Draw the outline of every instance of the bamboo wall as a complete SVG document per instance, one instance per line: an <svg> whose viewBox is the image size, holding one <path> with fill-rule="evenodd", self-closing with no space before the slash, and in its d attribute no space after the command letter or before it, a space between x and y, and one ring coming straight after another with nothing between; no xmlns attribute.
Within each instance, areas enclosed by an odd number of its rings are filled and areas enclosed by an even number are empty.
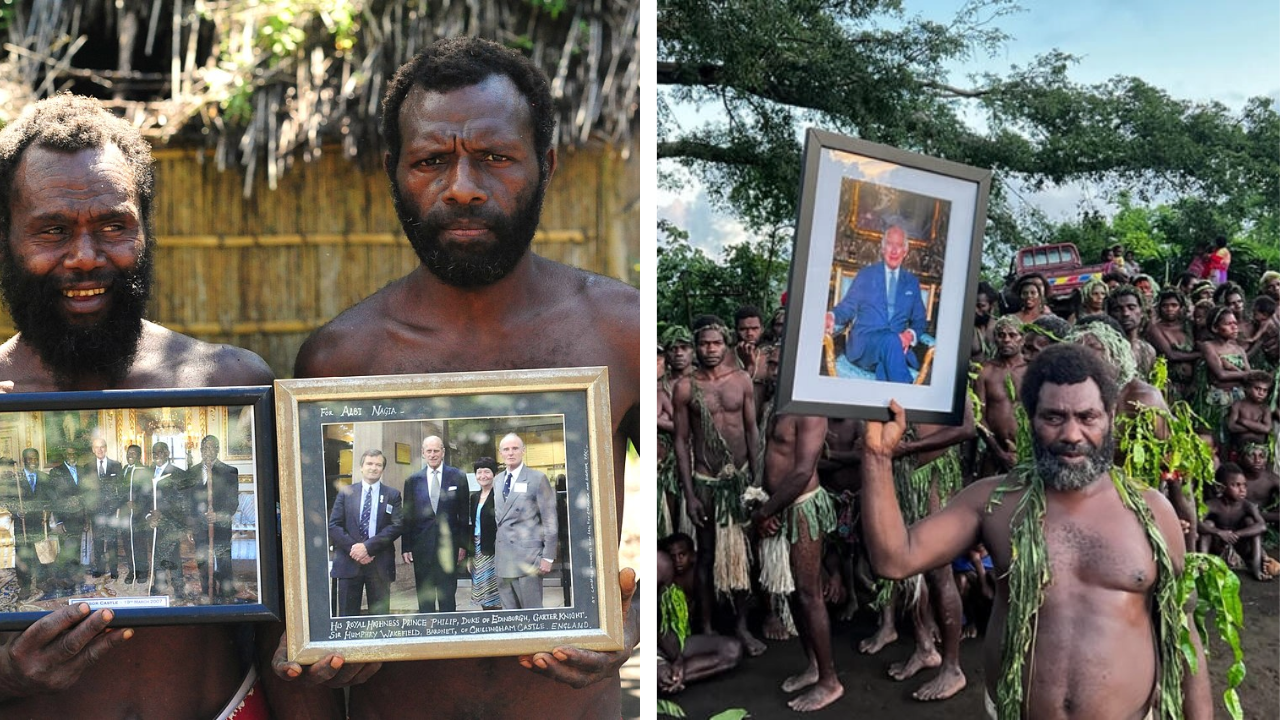
<svg viewBox="0 0 1280 720"><path fill-rule="evenodd" d="M290 377L297 350L310 333L346 308L419 264L395 217L384 173L344 159L335 145L310 163L298 162L278 180L278 190L269 191L265 177L257 177L251 197L243 197L243 177L233 169L222 173L198 150L156 150L157 181L155 227L158 240L154 289L148 319L204 340L246 347L262 356L279 377ZM559 166L546 195L541 225L534 241L534 252L555 260L637 284L639 179L635 148L626 160L614 149L600 147L560 152ZM6 337L14 333L7 311L0 316L0 329Z"/></svg>

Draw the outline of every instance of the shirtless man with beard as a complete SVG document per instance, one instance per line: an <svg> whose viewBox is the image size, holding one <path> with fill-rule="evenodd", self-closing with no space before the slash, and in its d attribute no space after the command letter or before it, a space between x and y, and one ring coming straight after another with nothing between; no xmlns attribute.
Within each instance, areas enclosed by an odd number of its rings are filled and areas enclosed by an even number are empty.
<svg viewBox="0 0 1280 720"><path fill-rule="evenodd" d="M151 286L155 239L152 224L153 175L150 149L135 128L105 111L96 100L63 94L36 104L0 135L0 288L19 332L0 347L0 377L9 381L13 392L259 385L272 382L272 372L258 356L243 349L204 343L142 319ZM113 610L89 611L87 604L75 603L42 617L23 632L0 633L0 715L7 717L158 719L215 717L238 704L254 683L255 668L244 661L253 632L242 625L208 624L133 629L111 626ZM338 710L323 697L311 705L263 674L279 717L328 717ZM260 688L237 718L267 718Z"/></svg>
<svg viewBox="0 0 1280 720"><path fill-rule="evenodd" d="M1157 590L1177 582L1185 565L1179 520L1160 493L1125 482L1123 495L1111 475L1117 385L1109 368L1090 351L1069 343L1047 347L1026 371L1021 398L1031 420L1035 465L1009 476L983 479L964 489L944 509L907 528L896 500L891 468L894 450L906 429L905 411L892 401L892 423L868 422L864 463L864 528L874 567L885 577L900 578L944 564L980 541L989 549L999 581L984 652L988 713L993 718L1136 720L1157 714L1201 720L1213 714L1204 653L1196 651L1199 673L1191 673L1176 646L1158 642L1179 631L1185 610L1158 598ZM1173 707L1157 707L1164 690ZM1014 546L1020 546L1019 562L1011 569ZM1193 625L1192 642L1200 648ZM1172 573L1159 569L1167 561Z"/></svg>
<svg viewBox="0 0 1280 720"><path fill-rule="evenodd" d="M712 593L733 593L735 632L749 655L760 655L766 647L747 630L746 598L751 589L744 527L748 521L740 497L755 475L758 437L753 381L729 359L729 331L717 317L705 316L695 321L693 331L699 368L676 385L673 398L677 470L686 501L686 510L697 529L701 603L705 626L711 627L711 615L714 607ZM734 571L717 578L713 572L717 552L730 554L721 563ZM727 541L718 543L718 530Z"/></svg>
<svg viewBox="0 0 1280 720"><path fill-rule="evenodd" d="M1005 472L1012 468L1016 459L1017 425L1015 410L1017 398L1010 394L1010 382L1016 394L1026 367L1022 354L1023 338L1020 321L1014 316L1004 316L995 323L996 354L993 358L984 363L975 384L975 391L982 408L982 415L986 429L990 431L987 441L988 452L982 465L982 475Z"/></svg>
<svg viewBox="0 0 1280 720"><path fill-rule="evenodd" d="M297 377L350 376L565 367L608 366L617 515L621 518L627 441L639 442L639 298L635 288L543 258L530 251L546 188L556 168L555 111L546 74L517 52L474 37L438 41L401 67L389 84L383 103L384 164L397 213L421 264L329 322L304 343L296 362ZM622 712L618 672L638 640L640 610L633 598L636 577L629 568L620 574L625 629L624 650L606 654L563 645L529 656L398 662L360 669L370 679L350 689L350 718L615 718ZM286 660L281 646L274 668L281 677L298 677L303 668ZM431 702L406 702L407 691L429 686ZM599 592L618 592L610 581Z"/></svg>

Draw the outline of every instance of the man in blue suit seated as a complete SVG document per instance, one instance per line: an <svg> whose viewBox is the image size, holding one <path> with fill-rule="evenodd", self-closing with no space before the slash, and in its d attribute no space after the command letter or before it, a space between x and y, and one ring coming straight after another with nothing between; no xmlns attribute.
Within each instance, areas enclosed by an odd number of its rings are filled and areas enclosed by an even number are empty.
<svg viewBox="0 0 1280 720"><path fill-rule="evenodd" d="M329 522L329 539L335 547L331 575L338 580L338 616L359 616L363 596L367 595L369 615L384 615L390 613L390 583L395 579L394 542L402 532L401 495L397 490L380 483L386 461L382 451L371 449L364 452L360 459L361 481L343 488L335 500Z"/></svg>
<svg viewBox="0 0 1280 720"><path fill-rule="evenodd" d="M836 327L852 323L851 332L845 351L848 360L856 366L875 374L876 380L905 383L912 383L911 370L919 368L919 362L912 350L926 330L927 320L920 284L916 276L902 266L909 250L906 232L901 226L893 225L886 230L881 243L882 262L865 267L856 275L847 294L826 317L826 332L831 335Z"/></svg>

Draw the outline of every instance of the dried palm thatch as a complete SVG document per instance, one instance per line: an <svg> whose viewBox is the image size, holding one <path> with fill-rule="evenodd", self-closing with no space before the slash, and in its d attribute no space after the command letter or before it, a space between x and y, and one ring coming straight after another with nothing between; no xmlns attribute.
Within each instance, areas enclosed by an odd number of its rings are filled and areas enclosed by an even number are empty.
<svg viewBox="0 0 1280 720"><path fill-rule="evenodd" d="M439 38L465 34L488 38L521 49L548 73L559 108L558 145L575 147L599 141L627 150L637 114L639 63L635 42L640 0L443 0L412 2L367 0L20 0L0 11L7 38L0 61L0 120L9 121L30 103L65 89L98 96L160 146L209 146L219 169L239 165L244 171L243 194L250 195L256 173L264 172L271 190L297 157L313 161L324 144L339 141L348 158L380 158L377 121L382 91L393 72L420 49Z"/></svg>

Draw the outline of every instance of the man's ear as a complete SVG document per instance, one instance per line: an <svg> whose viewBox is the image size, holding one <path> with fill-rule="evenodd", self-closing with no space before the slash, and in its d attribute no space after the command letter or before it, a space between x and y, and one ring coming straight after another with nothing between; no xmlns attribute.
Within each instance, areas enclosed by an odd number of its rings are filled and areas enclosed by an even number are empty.
<svg viewBox="0 0 1280 720"><path fill-rule="evenodd" d="M544 188L550 181L557 167L557 156L555 147L553 146L547 150L545 157L545 165L547 169L543 181Z"/></svg>

